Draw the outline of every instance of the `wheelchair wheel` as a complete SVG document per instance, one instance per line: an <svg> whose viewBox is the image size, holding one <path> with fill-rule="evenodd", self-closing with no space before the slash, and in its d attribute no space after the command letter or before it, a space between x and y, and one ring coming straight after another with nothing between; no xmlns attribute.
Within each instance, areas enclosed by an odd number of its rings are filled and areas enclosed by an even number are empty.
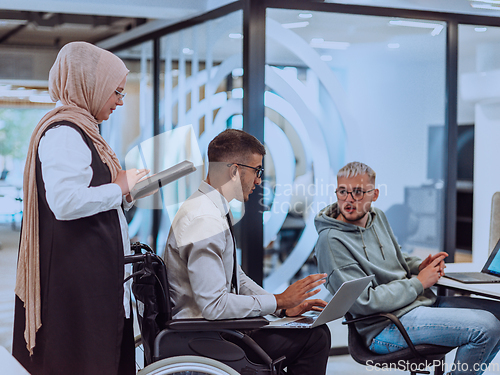
<svg viewBox="0 0 500 375"><path fill-rule="evenodd" d="M240 374L230 367L220 362L210 358L194 356L178 356L161 360L153 363L138 372L137 375L238 375Z"/></svg>

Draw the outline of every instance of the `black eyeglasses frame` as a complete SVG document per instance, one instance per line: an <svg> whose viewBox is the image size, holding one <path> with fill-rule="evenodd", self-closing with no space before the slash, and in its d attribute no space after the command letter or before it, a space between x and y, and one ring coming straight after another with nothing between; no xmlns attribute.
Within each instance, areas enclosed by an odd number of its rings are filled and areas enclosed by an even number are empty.
<svg viewBox="0 0 500 375"><path fill-rule="evenodd" d="M264 168L260 167L253 167L239 163L231 163L226 165L229 167L233 165L233 164L248 168L253 169L256 173L256 177L258 178L262 178L263 172L264 172Z"/></svg>
<svg viewBox="0 0 500 375"><path fill-rule="evenodd" d="M350 194L354 202L355 201L360 201L364 199L366 193L373 192L371 191L377 190L374 188L366 191L362 190L361 190L357 193L362 193L362 197L358 199L355 198L353 194L355 192L353 191L347 191L347 189L340 189L341 190L345 190L345 191L347 194L345 198L340 198L339 195L339 189L336 190L335 191L336 194L338 199L344 201L348 199L349 195Z"/></svg>

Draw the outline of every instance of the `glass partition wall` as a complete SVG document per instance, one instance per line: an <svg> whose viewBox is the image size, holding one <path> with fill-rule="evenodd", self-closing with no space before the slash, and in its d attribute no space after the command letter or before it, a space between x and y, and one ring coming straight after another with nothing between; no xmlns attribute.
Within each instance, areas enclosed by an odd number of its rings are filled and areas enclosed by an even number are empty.
<svg viewBox="0 0 500 375"><path fill-rule="evenodd" d="M125 91L127 95L124 99L124 105L117 108L113 116L101 125L102 134L116 153L124 168L142 167L142 165L135 165L127 159L129 152L154 135L153 126L153 73L152 69L153 51L153 44L150 40L125 50L117 52L118 57L122 58L129 70ZM134 241L142 241L149 244L154 243L152 232L152 223L153 219L151 207L151 198L139 201L126 215L129 222L129 230L130 238ZM151 164L144 167L152 168Z"/></svg>
<svg viewBox="0 0 500 375"><path fill-rule="evenodd" d="M380 196L375 205L385 211L400 244L407 253L425 257L442 249L443 203L443 164L444 137L435 138L434 127L444 129L445 115L446 23L440 22L299 10L268 9L266 20L266 97L265 141L271 151L266 161L269 185L265 191L274 199L264 218L264 240L271 260L265 286L271 290L278 288L286 280L302 277L315 271L314 260L311 256L317 237L313 219L321 208L335 202L336 172L350 161L362 161L375 169Z"/></svg>
<svg viewBox="0 0 500 375"><path fill-rule="evenodd" d="M259 212L246 222L237 231L262 239L262 248L254 248L239 240L243 258L254 262L264 273L247 272L271 292L280 291L295 279L316 271L313 251L317 236L313 220L318 211L335 201L336 172L349 161L364 161L377 172L377 186L382 193L375 205L386 212L399 242L406 252L422 256L444 250L450 254L449 261L474 262L483 256L472 256L472 238L462 241L463 231L456 219L462 197L457 194L457 133L457 106L458 54L465 48L457 39L470 24L495 24L496 18L441 13L294 1L293 4L278 1L256 2L239 1L202 16L151 33L150 37L142 36L138 45L129 40L126 49L116 45L115 50L138 75L134 89L139 103L125 121L134 123L120 141L124 155L133 152L129 159L159 167L189 159L197 165L197 173L162 189L162 194L139 212L155 211L143 215L145 236L155 240L158 252L162 254L171 221L179 206L197 187L206 174L206 151L209 141L222 130L232 127L262 134L267 152L262 190L256 192ZM244 124L245 104L250 98L263 108L263 118ZM142 162L133 147L155 137ZM239 202L232 202L234 215L241 219L245 209ZM253 53L252 45L265 46L265 61ZM262 76L262 92L248 88ZM460 54L460 67L465 66L472 57ZM489 210L473 213L489 219Z"/></svg>
<svg viewBox="0 0 500 375"><path fill-rule="evenodd" d="M495 170L496 166L494 161L500 157L497 144L500 134L498 123L500 116L499 106L500 100L500 88L499 84L500 72L500 27L488 26L479 23L470 25L458 25L458 111L457 121L458 125L457 144L458 163L457 178L457 235L457 249L470 245L474 251L474 261L484 265L488 254L492 251L500 236L499 226L494 224L493 205L492 199L495 193L500 190L500 180Z"/></svg>
<svg viewBox="0 0 500 375"><path fill-rule="evenodd" d="M131 70L127 84L127 105L120 109L121 116L114 116L117 122L126 124L119 134L113 124L102 129L105 136L108 128L113 129L108 138L114 148L122 151L121 158L128 167L148 167L153 174L187 159L197 167L196 172L162 188L159 194L138 201L136 211L131 214L131 237L153 244L158 253L162 253L172 220L183 201L197 189L201 180L206 177L206 150L210 140L227 127L242 128L242 74L242 10L165 35L155 41L150 41L117 52ZM155 119L155 63L158 74L157 81L158 87L157 119ZM242 215L242 205L232 202L235 219ZM156 51L159 55L158 61L153 58Z"/></svg>
<svg viewBox="0 0 500 375"><path fill-rule="evenodd" d="M176 163L186 159L193 161L197 168L196 172L166 187L166 192L163 196L165 208L160 231L165 235L159 241L165 241L169 230L169 225L181 204L193 193L197 190L200 183L206 176L208 165L206 152L210 141L219 133L228 128L242 128L242 100L243 96L242 79L242 41L243 35L242 10L166 35L160 39L161 62L160 77L160 131L172 134L179 132L188 132L195 140L186 147L185 142L170 144L166 152L177 155ZM236 201L231 201L232 209L236 222L241 218L243 205Z"/></svg>

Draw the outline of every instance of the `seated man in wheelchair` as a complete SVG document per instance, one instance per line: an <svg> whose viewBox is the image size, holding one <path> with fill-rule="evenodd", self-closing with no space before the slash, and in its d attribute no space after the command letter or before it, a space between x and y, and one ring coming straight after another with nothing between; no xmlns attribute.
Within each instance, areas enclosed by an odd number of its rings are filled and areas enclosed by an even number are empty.
<svg viewBox="0 0 500 375"><path fill-rule="evenodd" d="M263 170L262 163L265 148L256 138L240 130L228 129L214 138L208 148L209 170L206 181L201 182L199 189L183 204L173 220L164 255L169 274L170 294L173 305L173 318L204 318L209 320L230 319L262 316L274 313L284 316L295 316L310 310L321 310L327 303L318 299L307 299L319 292L318 286L324 283L322 274L311 275L291 285L283 293L275 295L268 293L247 276L236 263L235 242L232 232L232 216L228 203L233 199L247 201L256 184L260 184ZM272 358L286 357L283 364L289 374L320 375L325 373L330 345L330 333L328 327L324 325L313 329L258 329L246 333Z"/></svg>

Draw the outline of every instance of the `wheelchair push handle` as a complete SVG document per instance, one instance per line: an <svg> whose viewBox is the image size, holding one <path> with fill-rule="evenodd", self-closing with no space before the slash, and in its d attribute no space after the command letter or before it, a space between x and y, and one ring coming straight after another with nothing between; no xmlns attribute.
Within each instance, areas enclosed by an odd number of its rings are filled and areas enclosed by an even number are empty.
<svg viewBox="0 0 500 375"><path fill-rule="evenodd" d="M154 275L153 263L159 263L164 264L163 260L157 255L154 252L148 245L138 242L136 242L130 245L134 253L133 255L128 255L124 257L124 264L137 263L142 263L145 265L138 271L133 273L126 278L125 278L124 282L126 282L130 279L136 276L140 276L141 278L149 276ZM142 250L146 250L146 252L142 254Z"/></svg>

